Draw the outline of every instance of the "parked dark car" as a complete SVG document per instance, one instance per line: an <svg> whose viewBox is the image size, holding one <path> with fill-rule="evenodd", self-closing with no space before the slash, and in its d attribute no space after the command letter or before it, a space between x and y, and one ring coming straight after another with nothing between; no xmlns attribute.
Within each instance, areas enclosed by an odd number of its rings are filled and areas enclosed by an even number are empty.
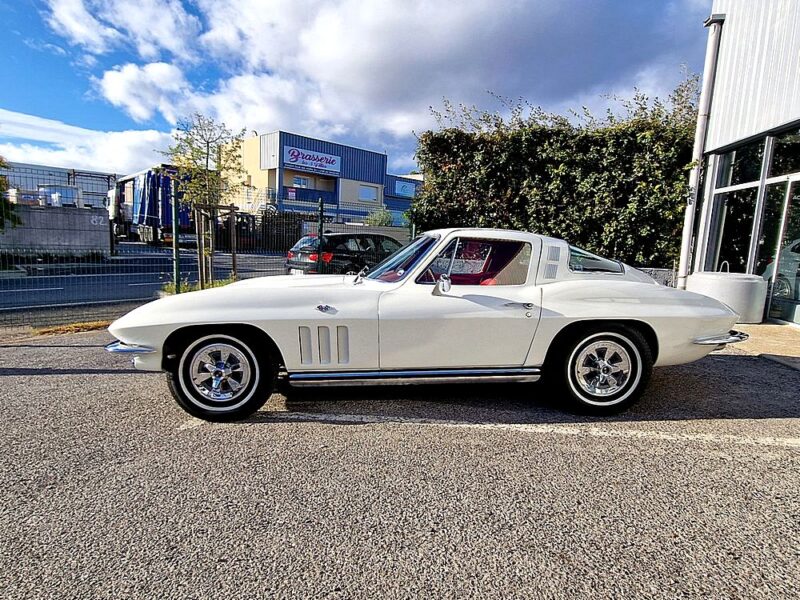
<svg viewBox="0 0 800 600"><path fill-rule="evenodd" d="M285 267L287 274L339 274L356 273L366 266L370 268L403 246L398 241L385 235L370 233L328 233L323 235L321 244L317 235L309 235L302 238L288 251Z"/></svg>

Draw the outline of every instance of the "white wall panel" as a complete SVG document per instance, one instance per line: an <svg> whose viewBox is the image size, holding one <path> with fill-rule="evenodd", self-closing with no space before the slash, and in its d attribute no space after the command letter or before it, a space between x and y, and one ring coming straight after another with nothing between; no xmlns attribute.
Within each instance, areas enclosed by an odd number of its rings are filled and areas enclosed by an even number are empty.
<svg viewBox="0 0 800 600"><path fill-rule="evenodd" d="M710 115L706 151L709 152L782 125L800 120L800 0L714 0L712 13L725 15L720 46L716 80Z"/></svg>

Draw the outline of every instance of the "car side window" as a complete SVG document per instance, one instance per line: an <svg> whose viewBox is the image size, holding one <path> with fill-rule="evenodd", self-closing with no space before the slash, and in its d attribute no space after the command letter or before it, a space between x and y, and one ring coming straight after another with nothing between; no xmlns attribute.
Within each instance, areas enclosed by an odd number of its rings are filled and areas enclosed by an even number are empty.
<svg viewBox="0 0 800 600"><path fill-rule="evenodd" d="M374 241L371 237L367 236L361 236L360 241L363 251L368 252L375 252L375 245Z"/></svg>
<svg viewBox="0 0 800 600"><path fill-rule="evenodd" d="M570 270L577 272L594 272L623 273L623 267L619 262L598 256L576 247L570 245L569 266Z"/></svg>
<svg viewBox="0 0 800 600"><path fill-rule="evenodd" d="M385 253L390 254L398 250L401 246L393 240L386 238L382 238L380 241L380 247L381 251Z"/></svg>
<svg viewBox="0 0 800 600"><path fill-rule="evenodd" d="M441 251L417 280L418 283L434 283L443 274L449 274L452 285L520 285L526 283L531 257L531 243L509 240L493 240L462 238L453 240Z"/></svg>
<svg viewBox="0 0 800 600"><path fill-rule="evenodd" d="M357 239L353 237L349 237L344 244L345 250L352 252L357 252L361 250L360 246Z"/></svg>

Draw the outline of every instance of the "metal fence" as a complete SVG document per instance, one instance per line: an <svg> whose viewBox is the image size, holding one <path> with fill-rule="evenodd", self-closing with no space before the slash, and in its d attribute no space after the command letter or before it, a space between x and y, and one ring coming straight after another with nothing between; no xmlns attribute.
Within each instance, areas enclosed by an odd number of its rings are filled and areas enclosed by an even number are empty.
<svg viewBox="0 0 800 600"><path fill-rule="evenodd" d="M103 202L104 193L114 189L113 178L90 178L100 186L93 189L92 202L80 201L88 196L76 192L75 175L65 184L63 171L48 178L46 173L17 170L11 177L6 173L11 189L4 211L5 229L0 235L0 327L41 326L112 319L167 292L186 291L253 277L284 274L293 271L328 273L353 272L377 262L413 237L413 227L394 214L368 202L340 203L327 198L302 200L297 197L272 197L268 203L252 203L252 193L227 199L231 206L178 205L177 215L169 203L155 202L146 210L115 207L113 193ZM674 285L674 270L648 268L647 272L663 284Z"/></svg>
<svg viewBox="0 0 800 600"><path fill-rule="evenodd" d="M74 188L62 182L50 185L44 173L15 173L3 214L5 229L0 235L0 327L41 326L112 319L163 294L183 291L223 284L237 279L284 274L290 269L324 273L349 272L377 262L410 239L410 228L406 223L390 222L394 217L373 204L300 201L295 197L274 198L267 205L253 206L249 196L227 198L232 206L180 205L176 228L160 206L132 223L131 211L114 211L112 194L105 206L81 201ZM293 246L305 239L304 245L286 265ZM319 246L320 232L326 245ZM172 241L177 234L177 250ZM109 180L107 192L114 189Z"/></svg>

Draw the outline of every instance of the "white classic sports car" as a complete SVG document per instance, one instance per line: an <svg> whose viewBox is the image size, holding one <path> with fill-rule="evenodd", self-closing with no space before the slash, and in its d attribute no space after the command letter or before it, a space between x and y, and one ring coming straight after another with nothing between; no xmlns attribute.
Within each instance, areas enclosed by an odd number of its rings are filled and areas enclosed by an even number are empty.
<svg viewBox="0 0 800 600"><path fill-rule="evenodd" d="M642 393L653 367L696 361L722 345L747 339L745 334L730 330L738 317L728 306L708 297L659 285L644 273L618 262L596 256L557 239L524 232L487 229L445 229L426 232L369 271L353 275L276 276L245 280L222 287L163 298L136 309L114 322L108 330L120 341L108 345L108 351L132 353L135 368L166 371L170 390L181 407L198 418L217 421L241 419L260 409L280 381L290 386L533 381L545 376L561 390L561 395L573 408L597 414L613 413L631 404Z"/></svg>

